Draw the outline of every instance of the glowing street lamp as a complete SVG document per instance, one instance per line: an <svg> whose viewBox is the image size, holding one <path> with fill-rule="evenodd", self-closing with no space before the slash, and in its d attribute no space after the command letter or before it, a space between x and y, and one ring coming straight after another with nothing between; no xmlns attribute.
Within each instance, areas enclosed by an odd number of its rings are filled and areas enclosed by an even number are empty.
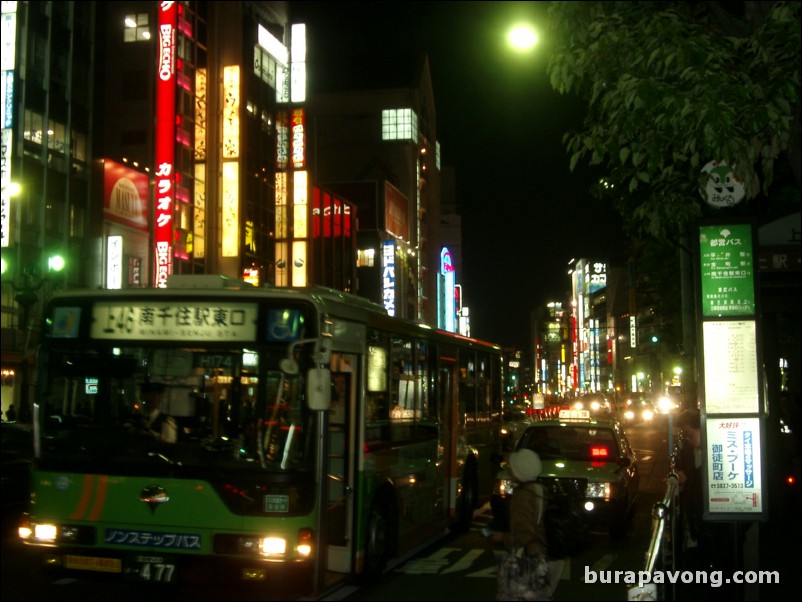
<svg viewBox="0 0 802 602"><path fill-rule="evenodd" d="M538 42L538 36L534 29L528 25L515 25L508 33L508 42L513 49L520 52L526 52L532 49Z"/></svg>

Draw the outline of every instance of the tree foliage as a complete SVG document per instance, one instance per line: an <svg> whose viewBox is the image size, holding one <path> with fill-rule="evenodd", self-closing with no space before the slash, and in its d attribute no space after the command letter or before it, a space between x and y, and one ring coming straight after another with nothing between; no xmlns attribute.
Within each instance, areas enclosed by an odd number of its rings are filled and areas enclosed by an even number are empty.
<svg viewBox="0 0 802 602"><path fill-rule="evenodd" d="M735 176L743 182L748 202L766 202L778 161L788 159L797 191L800 183L800 2L554 2L548 10L551 47L548 70L552 87L560 93L576 94L589 102L582 130L565 134L572 170L581 159L605 167L609 174L603 187L615 191L614 198L631 234L650 235L662 240L676 240L703 212L699 188L701 168L713 159L734 166Z"/></svg>

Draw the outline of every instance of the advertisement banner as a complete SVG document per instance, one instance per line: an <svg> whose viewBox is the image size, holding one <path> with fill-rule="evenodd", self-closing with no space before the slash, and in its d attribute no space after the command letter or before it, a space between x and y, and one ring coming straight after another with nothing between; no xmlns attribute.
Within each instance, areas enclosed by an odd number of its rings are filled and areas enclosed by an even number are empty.
<svg viewBox="0 0 802 602"><path fill-rule="evenodd" d="M758 417L744 418L733 417L710 419L706 420L708 486L707 497L709 512L713 514L732 514L755 515L763 512L764 497L762 487L760 421Z"/></svg>
<svg viewBox="0 0 802 602"><path fill-rule="evenodd" d="M148 211L149 179L148 175L137 171L119 163L106 159L104 163L104 190L103 197L105 218L142 231L147 232L148 228Z"/></svg>

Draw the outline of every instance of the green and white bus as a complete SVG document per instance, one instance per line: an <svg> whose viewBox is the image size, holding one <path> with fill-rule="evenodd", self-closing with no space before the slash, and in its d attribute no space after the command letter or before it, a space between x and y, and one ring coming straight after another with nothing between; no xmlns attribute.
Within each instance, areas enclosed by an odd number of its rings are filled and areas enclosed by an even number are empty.
<svg viewBox="0 0 802 602"><path fill-rule="evenodd" d="M329 288L256 288L218 276L174 276L166 288L63 292L48 301L37 364L31 504L18 531L24 543L38 548L49 569L155 582L197 583L207 577L221 582L296 583L300 593L321 593L348 576L371 580L417 547L456 527L469 526L475 509L489 499L500 451L502 363L500 347L389 316L381 306Z"/></svg>

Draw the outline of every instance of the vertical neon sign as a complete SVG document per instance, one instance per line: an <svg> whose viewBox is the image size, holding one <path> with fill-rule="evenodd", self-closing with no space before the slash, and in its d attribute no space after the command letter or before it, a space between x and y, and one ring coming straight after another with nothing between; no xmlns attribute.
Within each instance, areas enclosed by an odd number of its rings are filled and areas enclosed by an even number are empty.
<svg viewBox="0 0 802 602"><path fill-rule="evenodd" d="M391 240L382 242L382 276L383 304L389 315L395 315L396 304L395 289L395 243Z"/></svg>
<svg viewBox="0 0 802 602"><path fill-rule="evenodd" d="M156 89L155 178L155 218L154 231L155 253L155 286L165 288L167 277L173 270L173 210L175 194L175 123L176 119L175 100L175 43L177 15L177 2L164 1L159 3L158 19L159 41L159 58Z"/></svg>
<svg viewBox="0 0 802 602"><path fill-rule="evenodd" d="M456 332L456 326L455 322L456 318L455 297L455 270L451 253L446 247L441 248L440 275L439 281L440 285L439 298L440 314L439 327L450 332Z"/></svg>

